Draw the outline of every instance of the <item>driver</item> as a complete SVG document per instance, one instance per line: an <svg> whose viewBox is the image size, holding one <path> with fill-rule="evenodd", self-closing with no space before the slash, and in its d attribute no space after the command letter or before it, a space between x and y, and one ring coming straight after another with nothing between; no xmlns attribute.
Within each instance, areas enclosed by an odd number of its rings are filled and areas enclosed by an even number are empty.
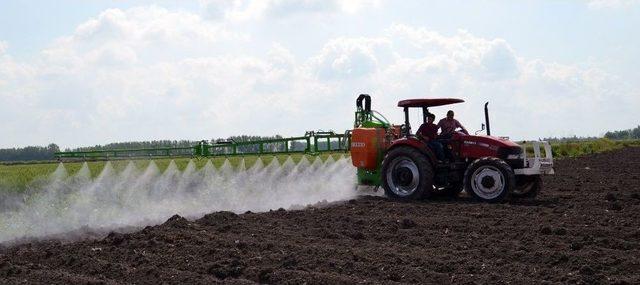
<svg viewBox="0 0 640 285"><path fill-rule="evenodd" d="M454 119L454 113L452 110L448 110L446 118L441 119L437 125L441 130L441 132L438 138L449 139L457 129L460 128L462 132L468 135L468 131L462 126L460 122Z"/></svg>
<svg viewBox="0 0 640 285"><path fill-rule="evenodd" d="M436 156L438 160L443 161L445 157L443 146L437 139L436 141L438 126L433 123L435 119L435 115L431 113L428 113L427 118L427 122L423 123L419 128L416 133L417 137L427 142L428 147L429 147L434 151Z"/></svg>

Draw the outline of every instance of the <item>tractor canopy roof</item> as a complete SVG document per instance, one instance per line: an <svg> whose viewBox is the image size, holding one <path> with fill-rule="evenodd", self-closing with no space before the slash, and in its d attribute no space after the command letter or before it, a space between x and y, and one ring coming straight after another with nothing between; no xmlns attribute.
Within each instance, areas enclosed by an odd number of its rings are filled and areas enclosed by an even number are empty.
<svg viewBox="0 0 640 285"><path fill-rule="evenodd" d="M403 100L398 102L398 107L432 107L460 103L465 101L461 99L449 98L438 98L436 99L411 99Z"/></svg>

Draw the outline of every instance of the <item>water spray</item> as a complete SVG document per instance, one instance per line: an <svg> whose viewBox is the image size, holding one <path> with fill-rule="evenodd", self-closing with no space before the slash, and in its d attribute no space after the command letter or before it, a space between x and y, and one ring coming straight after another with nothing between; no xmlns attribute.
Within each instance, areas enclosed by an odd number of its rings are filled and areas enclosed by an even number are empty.
<svg viewBox="0 0 640 285"><path fill-rule="evenodd" d="M304 156L296 163L290 156L282 161L275 157L267 163L260 158L248 168L243 158L234 169L229 159L225 159L221 166L216 168L210 159L201 168L197 168L194 161L190 160L184 169L180 171L173 159L163 172L153 160L142 170L131 161L120 171L116 171L111 162L106 162L101 172L93 179L86 161L77 173L70 176L64 164L60 163L55 171L44 180L34 184L20 202L0 212L0 243L25 238L39 238L63 234L85 228L107 230L133 226L143 226L159 224L176 214L194 219L213 211L230 211L241 213L248 211L259 212L273 209L297 207L325 201L330 202L349 199L355 196L354 186L356 179L350 159L340 156L337 160L330 156L324 161L317 157L311 160Z"/></svg>

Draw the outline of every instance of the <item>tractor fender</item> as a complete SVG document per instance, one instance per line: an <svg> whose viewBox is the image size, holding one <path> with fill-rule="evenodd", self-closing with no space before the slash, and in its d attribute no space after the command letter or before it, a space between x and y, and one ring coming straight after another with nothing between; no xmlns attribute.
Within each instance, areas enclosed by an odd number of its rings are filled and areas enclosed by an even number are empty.
<svg viewBox="0 0 640 285"><path fill-rule="evenodd" d="M404 146L408 146L416 149L426 156L429 162L434 166L436 165L437 161L436 157L432 150L426 145L426 143L420 140L415 137L410 137L406 138L403 138L393 141L386 151L387 153L396 148Z"/></svg>

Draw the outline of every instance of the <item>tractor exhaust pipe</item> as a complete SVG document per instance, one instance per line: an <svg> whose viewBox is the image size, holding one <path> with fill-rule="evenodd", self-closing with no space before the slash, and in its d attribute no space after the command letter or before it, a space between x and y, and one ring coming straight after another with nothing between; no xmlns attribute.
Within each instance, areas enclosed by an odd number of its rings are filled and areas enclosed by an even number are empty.
<svg viewBox="0 0 640 285"><path fill-rule="evenodd" d="M362 109L362 102L364 99L364 111L366 112L370 112L371 110L371 97L367 94L360 94L357 99L356 102L356 104L357 108Z"/></svg>
<svg viewBox="0 0 640 285"><path fill-rule="evenodd" d="M488 106L489 102L486 102L484 108L485 119L486 129L486 133L488 136L491 135L490 128L490 124L488 110Z"/></svg>

